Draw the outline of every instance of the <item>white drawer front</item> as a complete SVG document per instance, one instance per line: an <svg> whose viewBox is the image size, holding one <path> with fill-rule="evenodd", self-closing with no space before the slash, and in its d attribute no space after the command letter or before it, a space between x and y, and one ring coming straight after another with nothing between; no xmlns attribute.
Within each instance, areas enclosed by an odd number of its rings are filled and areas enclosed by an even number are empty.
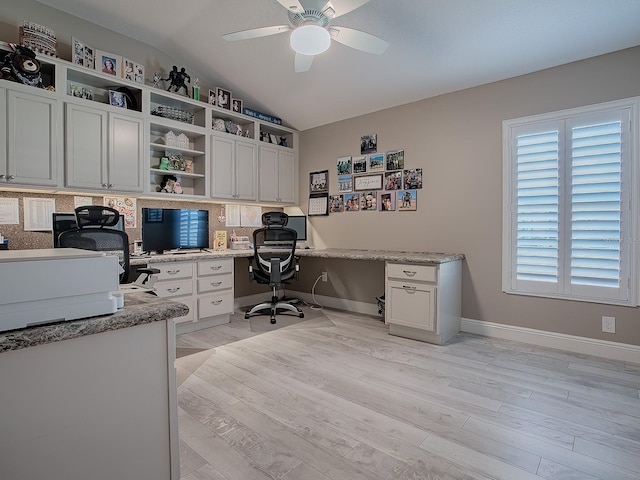
<svg viewBox="0 0 640 480"><path fill-rule="evenodd" d="M387 277L408 280L418 281L437 282L437 267L430 265L404 264L387 263Z"/></svg>
<svg viewBox="0 0 640 480"><path fill-rule="evenodd" d="M437 287L417 283L393 281L389 281L387 286L386 295L385 315L387 323L406 326L428 331L435 331L436 327L435 323L436 297Z"/></svg>
<svg viewBox="0 0 640 480"><path fill-rule="evenodd" d="M151 267L156 268L160 270L160 274L158 274L158 280L163 280L185 278L191 278L193 275L193 263L181 263L177 263L155 264L151 264Z"/></svg>
<svg viewBox="0 0 640 480"><path fill-rule="evenodd" d="M201 293L226 289L233 288L234 283L233 276L234 275L229 274L221 275L209 276L197 279L197 287L198 293Z"/></svg>
<svg viewBox="0 0 640 480"><path fill-rule="evenodd" d="M206 318L220 315L233 313L233 293L227 290L221 292L203 295L198 298L198 319L201 320Z"/></svg>
<svg viewBox="0 0 640 480"><path fill-rule="evenodd" d="M191 295L193 292L193 283L191 279L185 279L187 280L170 281L162 282L158 282L154 285L154 289L158 297L170 297L187 295Z"/></svg>
<svg viewBox="0 0 640 480"><path fill-rule="evenodd" d="M233 259L226 258L228 259L221 259L201 261L198 262L197 265L198 276L202 276L215 274L232 273L233 271Z"/></svg>

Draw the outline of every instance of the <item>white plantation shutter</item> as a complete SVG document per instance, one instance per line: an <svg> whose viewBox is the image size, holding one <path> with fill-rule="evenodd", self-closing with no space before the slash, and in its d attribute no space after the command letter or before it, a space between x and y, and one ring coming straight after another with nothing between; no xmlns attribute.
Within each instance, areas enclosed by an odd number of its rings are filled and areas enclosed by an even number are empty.
<svg viewBox="0 0 640 480"><path fill-rule="evenodd" d="M637 151L630 121L637 116L638 98L629 101L504 122L505 157L504 162L505 202L504 211L505 227L503 243L503 288L504 292L567 298L608 303L635 304L636 267L635 242L628 240L635 237L637 208L632 200L637 168L632 168Z"/></svg>

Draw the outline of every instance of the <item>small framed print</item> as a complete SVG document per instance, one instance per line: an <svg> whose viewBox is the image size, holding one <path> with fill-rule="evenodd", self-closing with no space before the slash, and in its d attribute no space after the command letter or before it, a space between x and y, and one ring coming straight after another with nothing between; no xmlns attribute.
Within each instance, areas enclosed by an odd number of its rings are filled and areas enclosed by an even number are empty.
<svg viewBox="0 0 640 480"><path fill-rule="evenodd" d="M209 89L208 98L208 103L211 105L216 105L216 92L213 90Z"/></svg>
<svg viewBox="0 0 640 480"><path fill-rule="evenodd" d="M320 193L322 194L316 194L309 197L309 201L308 216L325 216L329 214L329 209L328 194Z"/></svg>
<svg viewBox="0 0 640 480"><path fill-rule="evenodd" d="M115 76L119 76L119 72L121 71L122 57L117 55L106 52L100 50L96 50L96 54L95 69L103 73Z"/></svg>
<svg viewBox="0 0 640 480"><path fill-rule="evenodd" d="M243 107L243 101L239 99L235 98L233 98L231 102L231 110L235 113L242 113Z"/></svg>
<svg viewBox="0 0 640 480"><path fill-rule="evenodd" d="M404 169L404 149L400 150L391 151L386 153L386 170L400 170Z"/></svg>
<svg viewBox="0 0 640 480"><path fill-rule="evenodd" d="M385 180L384 181L384 190L400 190L402 186L402 171L393 171L391 172L386 172L384 175Z"/></svg>
<svg viewBox="0 0 640 480"><path fill-rule="evenodd" d="M360 207L361 211L377 211L377 197L376 192L372 191L361 192L360 201Z"/></svg>
<svg viewBox="0 0 640 480"><path fill-rule="evenodd" d="M379 191L378 194L378 211L396 211L396 201L395 192Z"/></svg>
<svg viewBox="0 0 640 480"><path fill-rule="evenodd" d="M373 172L381 171L381 172L385 170L384 153L377 153L369 155L368 172L372 173Z"/></svg>
<svg viewBox="0 0 640 480"><path fill-rule="evenodd" d="M397 192L397 211L417 211L417 195L416 190L401 190Z"/></svg>
<svg viewBox="0 0 640 480"><path fill-rule="evenodd" d="M328 192L328 169L323 171L311 172L310 175L310 181L309 190L311 194L319 193Z"/></svg>
<svg viewBox="0 0 640 480"><path fill-rule="evenodd" d="M338 178L338 188L339 192L343 193L346 192L351 192L353 189L353 179L352 175L339 175Z"/></svg>
<svg viewBox="0 0 640 480"><path fill-rule="evenodd" d="M274 134L269 134L269 139L270 143L274 144L278 144L278 139L276 135Z"/></svg>
<svg viewBox="0 0 640 480"><path fill-rule="evenodd" d="M85 43L75 37L72 37L72 60L74 64L86 67L91 69L95 69L95 49L89 46Z"/></svg>
<svg viewBox="0 0 640 480"><path fill-rule="evenodd" d="M360 193L350 193L348 194L344 194L344 211L346 212L355 211L359 211L360 197Z"/></svg>
<svg viewBox="0 0 640 480"><path fill-rule="evenodd" d="M422 168L414 169L404 170L403 175L403 187L405 190L418 189L422 189Z"/></svg>
<svg viewBox="0 0 640 480"><path fill-rule="evenodd" d="M221 108L229 110L231 109L231 95L230 91L217 87L216 92L216 105Z"/></svg>
<svg viewBox="0 0 640 480"><path fill-rule="evenodd" d="M374 175L354 176L354 191L375 190L382 189L383 174L376 174Z"/></svg>
<svg viewBox="0 0 640 480"><path fill-rule="evenodd" d="M352 159L351 155L346 157L341 157L337 159L337 175L349 174L353 173L352 172Z"/></svg>
<svg viewBox="0 0 640 480"><path fill-rule="evenodd" d="M352 158L352 162L353 174L367 173L367 157L365 156L358 156Z"/></svg>
<svg viewBox="0 0 640 480"><path fill-rule="evenodd" d="M361 137L361 144L360 153L363 154L369 153L373 153L377 152L377 134L368 134L370 135L365 135Z"/></svg>
<svg viewBox="0 0 640 480"><path fill-rule="evenodd" d="M109 90L109 101L110 105L123 108L127 108L127 98L124 93L117 91L113 90Z"/></svg>
<svg viewBox="0 0 640 480"><path fill-rule="evenodd" d="M135 81L135 63L129 59L123 58L122 65L122 77L126 80Z"/></svg>
<svg viewBox="0 0 640 480"><path fill-rule="evenodd" d="M330 195L329 200L329 213L339 213L344 212L344 197L341 193L337 195Z"/></svg>
<svg viewBox="0 0 640 480"><path fill-rule="evenodd" d="M137 83L144 84L144 66L140 64L135 63L134 66L134 81Z"/></svg>

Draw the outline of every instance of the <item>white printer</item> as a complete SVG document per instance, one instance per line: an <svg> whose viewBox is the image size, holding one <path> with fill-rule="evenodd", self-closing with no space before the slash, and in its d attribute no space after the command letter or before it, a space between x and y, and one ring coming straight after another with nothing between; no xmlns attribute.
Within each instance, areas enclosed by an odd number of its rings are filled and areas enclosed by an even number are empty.
<svg viewBox="0 0 640 480"><path fill-rule="evenodd" d="M119 264L117 256L98 252L68 248L16 250L0 251L0 331L4 331L63 320L69 320L113 313L117 310L117 299L113 292L117 291L119 286Z"/></svg>

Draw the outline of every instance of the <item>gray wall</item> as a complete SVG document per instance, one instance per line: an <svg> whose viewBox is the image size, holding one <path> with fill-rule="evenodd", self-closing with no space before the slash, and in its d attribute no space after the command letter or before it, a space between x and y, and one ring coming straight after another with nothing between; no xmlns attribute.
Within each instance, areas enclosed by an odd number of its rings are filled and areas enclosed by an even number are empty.
<svg viewBox="0 0 640 480"><path fill-rule="evenodd" d="M336 158L358 154L361 135L378 133L378 151L405 148L405 168L423 168L424 186L418 193L418 210L414 212L345 212L323 217L310 217L316 246L464 253L466 257L463 273L463 316L472 319L640 345L640 313L638 309L579 302L510 295L501 292L502 194L502 120L640 95L640 47L611 54L378 112L305 131L301 134L300 167L300 202L303 210L307 209L309 172L326 169L330 170L330 193L337 193ZM365 299L354 294L348 298L374 303L373 296L381 293L364 266L359 268L357 262L332 265L342 284L370 284ZM602 315L616 316L616 334L603 334L600 328ZM332 287L321 283L315 293L326 295Z"/></svg>

